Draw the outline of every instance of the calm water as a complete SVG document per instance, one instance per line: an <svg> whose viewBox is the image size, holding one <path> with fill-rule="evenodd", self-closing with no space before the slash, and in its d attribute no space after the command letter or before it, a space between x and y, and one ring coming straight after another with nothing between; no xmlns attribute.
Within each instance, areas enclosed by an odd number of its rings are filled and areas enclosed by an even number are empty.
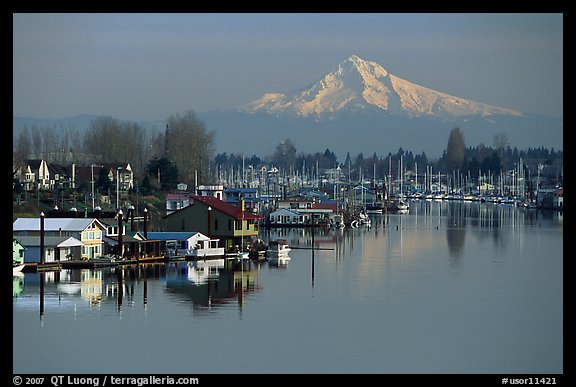
<svg viewBox="0 0 576 387"><path fill-rule="evenodd" d="M563 373L563 230L562 213L531 211L493 204L432 202L413 202L409 214L374 215L372 229L320 230L313 236L318 250L303 249L313 243L309 230L300 229L263 231L263 239L285 237L294 248L286 265L268 262L224 270L222 261L192 263L186 262L95 270L77 270L45 274L43 287L41 274L30 273L14 278L13 319L13 372L19 373L358 373Z"/></svg>

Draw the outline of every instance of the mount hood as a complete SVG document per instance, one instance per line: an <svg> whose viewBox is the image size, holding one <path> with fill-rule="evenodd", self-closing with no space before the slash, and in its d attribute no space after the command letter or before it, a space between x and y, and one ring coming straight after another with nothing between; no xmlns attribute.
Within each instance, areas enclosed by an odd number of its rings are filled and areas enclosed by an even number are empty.
<svg viewBox="0 0 576 387"><path fill-rule="evenodd" d="M519 111L489 105L453 96L418 85L393 75L376 62L364 60L353 54L311 86L291 93L267 93L258 99L240 107L238 111L251 114L266 113L277 116L286 115L311 118L319 120L334 118L341 113L377 112L392 115L415 117L430 117L449 119L476 116L486 117L494 115L521 116Z"/></svg>

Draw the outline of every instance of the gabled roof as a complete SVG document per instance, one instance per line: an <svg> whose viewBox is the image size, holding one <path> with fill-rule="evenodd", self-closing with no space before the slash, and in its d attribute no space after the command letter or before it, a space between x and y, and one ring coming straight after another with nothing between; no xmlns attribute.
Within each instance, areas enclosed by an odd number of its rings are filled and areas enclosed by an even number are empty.
<svg viewBox="0 0 576 387"><path fill-rule="evenodd" d="M211 196L193 196L191 197L194 201L199 202L211 207L213 209L217 210L235 218L237 220L257 220L261 219L261 217L252 213L240 210L241 209L226 202Z"/></svg>
<svg viewBox="0 0 576 387"><path fill-rule="evenodd" d="M32 171L37 170L38 170L43 160L39 159L28 159L23 163L28 166L29 166Z"/></svg>
<svg viewBox="0 0 576 387"><path fill-rule="evenodd" d="M197 234L200 234L197 232L147 232L148 239L161 240L161 241L174 240L183 241L191 238Z"/></svg>
<svg viewBox="0 0 576 387"><path fill-rule="evenodd" d="M302 214L302 213L295 210L284 208L280 208L282 209L279 209L270 213L270 215L280 213L288 213L295 216L301 216Z"/></svg>
<svg viewBox="0 0 576 387"><path fill-rule="evenodd" d="M143 232L135 231L126 231L124 235L130 236L131 237L136 240L141 241L142 241L146 240L143 235Z"/></svg>
<svg viewBox="0 0 576 387"><path fill-rule="evenodd" d="M77 239L73 237L65 236L44 236L44 247L69 247L84 246L84 243ZM24 247L35 247L40 246L40 238L37 236L19 236L18 239Z"/></svg>
<svg viewBox="0 0 576 387"><path fill-rule="evenodd" d="M51 174L58 174L61 176L70 176L71 172L69 168L58 164L53 163L49 163L48 165L48 169Z"/></svg>
<svg viewBox="0 0 576 387"><path fill-rule="evenodd" d="M103 236L103 240L104 242L113 246L117 246L118 244L118 236ZM123 244L128 243L134 243L143 242L142 240L132 237L134 236L127 235L123 235L122 242Z"/></svg>
<svg viewBox="0 0 576 387"><path fill-rule="evenodd" d="M107 228L98 219L94 218L44 218L44 231L70 231L79 232L85 230L88 226L94 222L97 222L103 229ZM40 231L40 218L17 218L13 223L13 231Z"/></svg>

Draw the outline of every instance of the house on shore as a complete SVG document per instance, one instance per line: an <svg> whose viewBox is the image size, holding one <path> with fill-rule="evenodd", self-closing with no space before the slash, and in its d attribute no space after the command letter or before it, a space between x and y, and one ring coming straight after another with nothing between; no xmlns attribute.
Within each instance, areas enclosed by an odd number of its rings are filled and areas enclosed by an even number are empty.
<svg viewBox="0 0 576 387"><path fill-rule="evenodd" d="M24 263L24 256L26 248L26 246L18 239L13 238L13 264L16 265L20 265Z"/></svg>
<svg viewBox="0 0 576 387"><path fill-rule="evenodd" d="M309 220L310 215L301 213L297 211L285 208L281 208L269 214L269 220L268 224L271 226L303 226L310 221Z"/></svg>
<svg viewBox="0 0 576 387"><path fill-rule="evenodd" d="M73 237L67 236L46 236L44 239L44 262L47 263L74 259L78 259L81 255L82 248L84 245L81 241ZM35 262L40 263L41 249L39 236L20 236L18 238L25 247L23 258L25 263Z"/></svg>
<svg viewBox="0 0 576 387"><path fill-rule="evenodd" d="M54 247L60 249L77 247L81 247L77 256L73 251L68 251L61 257L62 254L54 252L54 259L64 258L66 254L73 253L75 258L85 259L99 257L103 252L103 239L106 234L106 227L100 220L93 218L44 218L44 228L45 248L48 248L48 237L67 237L62 240L50 240ZM22 240L22 237L35 237L38 241L37 246L40 246L40 228L41 218L18 218L13 223L13 237ZM80 241L83 245L79 246L77 241ZM72 240L67 239L72 236Z"/></svg>

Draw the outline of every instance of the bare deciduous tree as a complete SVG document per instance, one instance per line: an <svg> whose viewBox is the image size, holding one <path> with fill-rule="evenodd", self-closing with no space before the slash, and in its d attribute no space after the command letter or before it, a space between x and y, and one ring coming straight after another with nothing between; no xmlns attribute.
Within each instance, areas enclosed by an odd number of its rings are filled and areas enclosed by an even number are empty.
<svg viewBox="0 0 576 387"><path fill-rule="evenodd" d="M179 172L182 182L190 185L194 185L196 172L198 177L198 184L205 183L208 176L207 172L209 163L212 159L214 151L214 139L215 135L214 131L208 131L205 125L196 115L193 111L188 111L182 114L177 113L170 116L167 120L167 126L165 134L165 152L164 157L174 162Z"/></svg>

